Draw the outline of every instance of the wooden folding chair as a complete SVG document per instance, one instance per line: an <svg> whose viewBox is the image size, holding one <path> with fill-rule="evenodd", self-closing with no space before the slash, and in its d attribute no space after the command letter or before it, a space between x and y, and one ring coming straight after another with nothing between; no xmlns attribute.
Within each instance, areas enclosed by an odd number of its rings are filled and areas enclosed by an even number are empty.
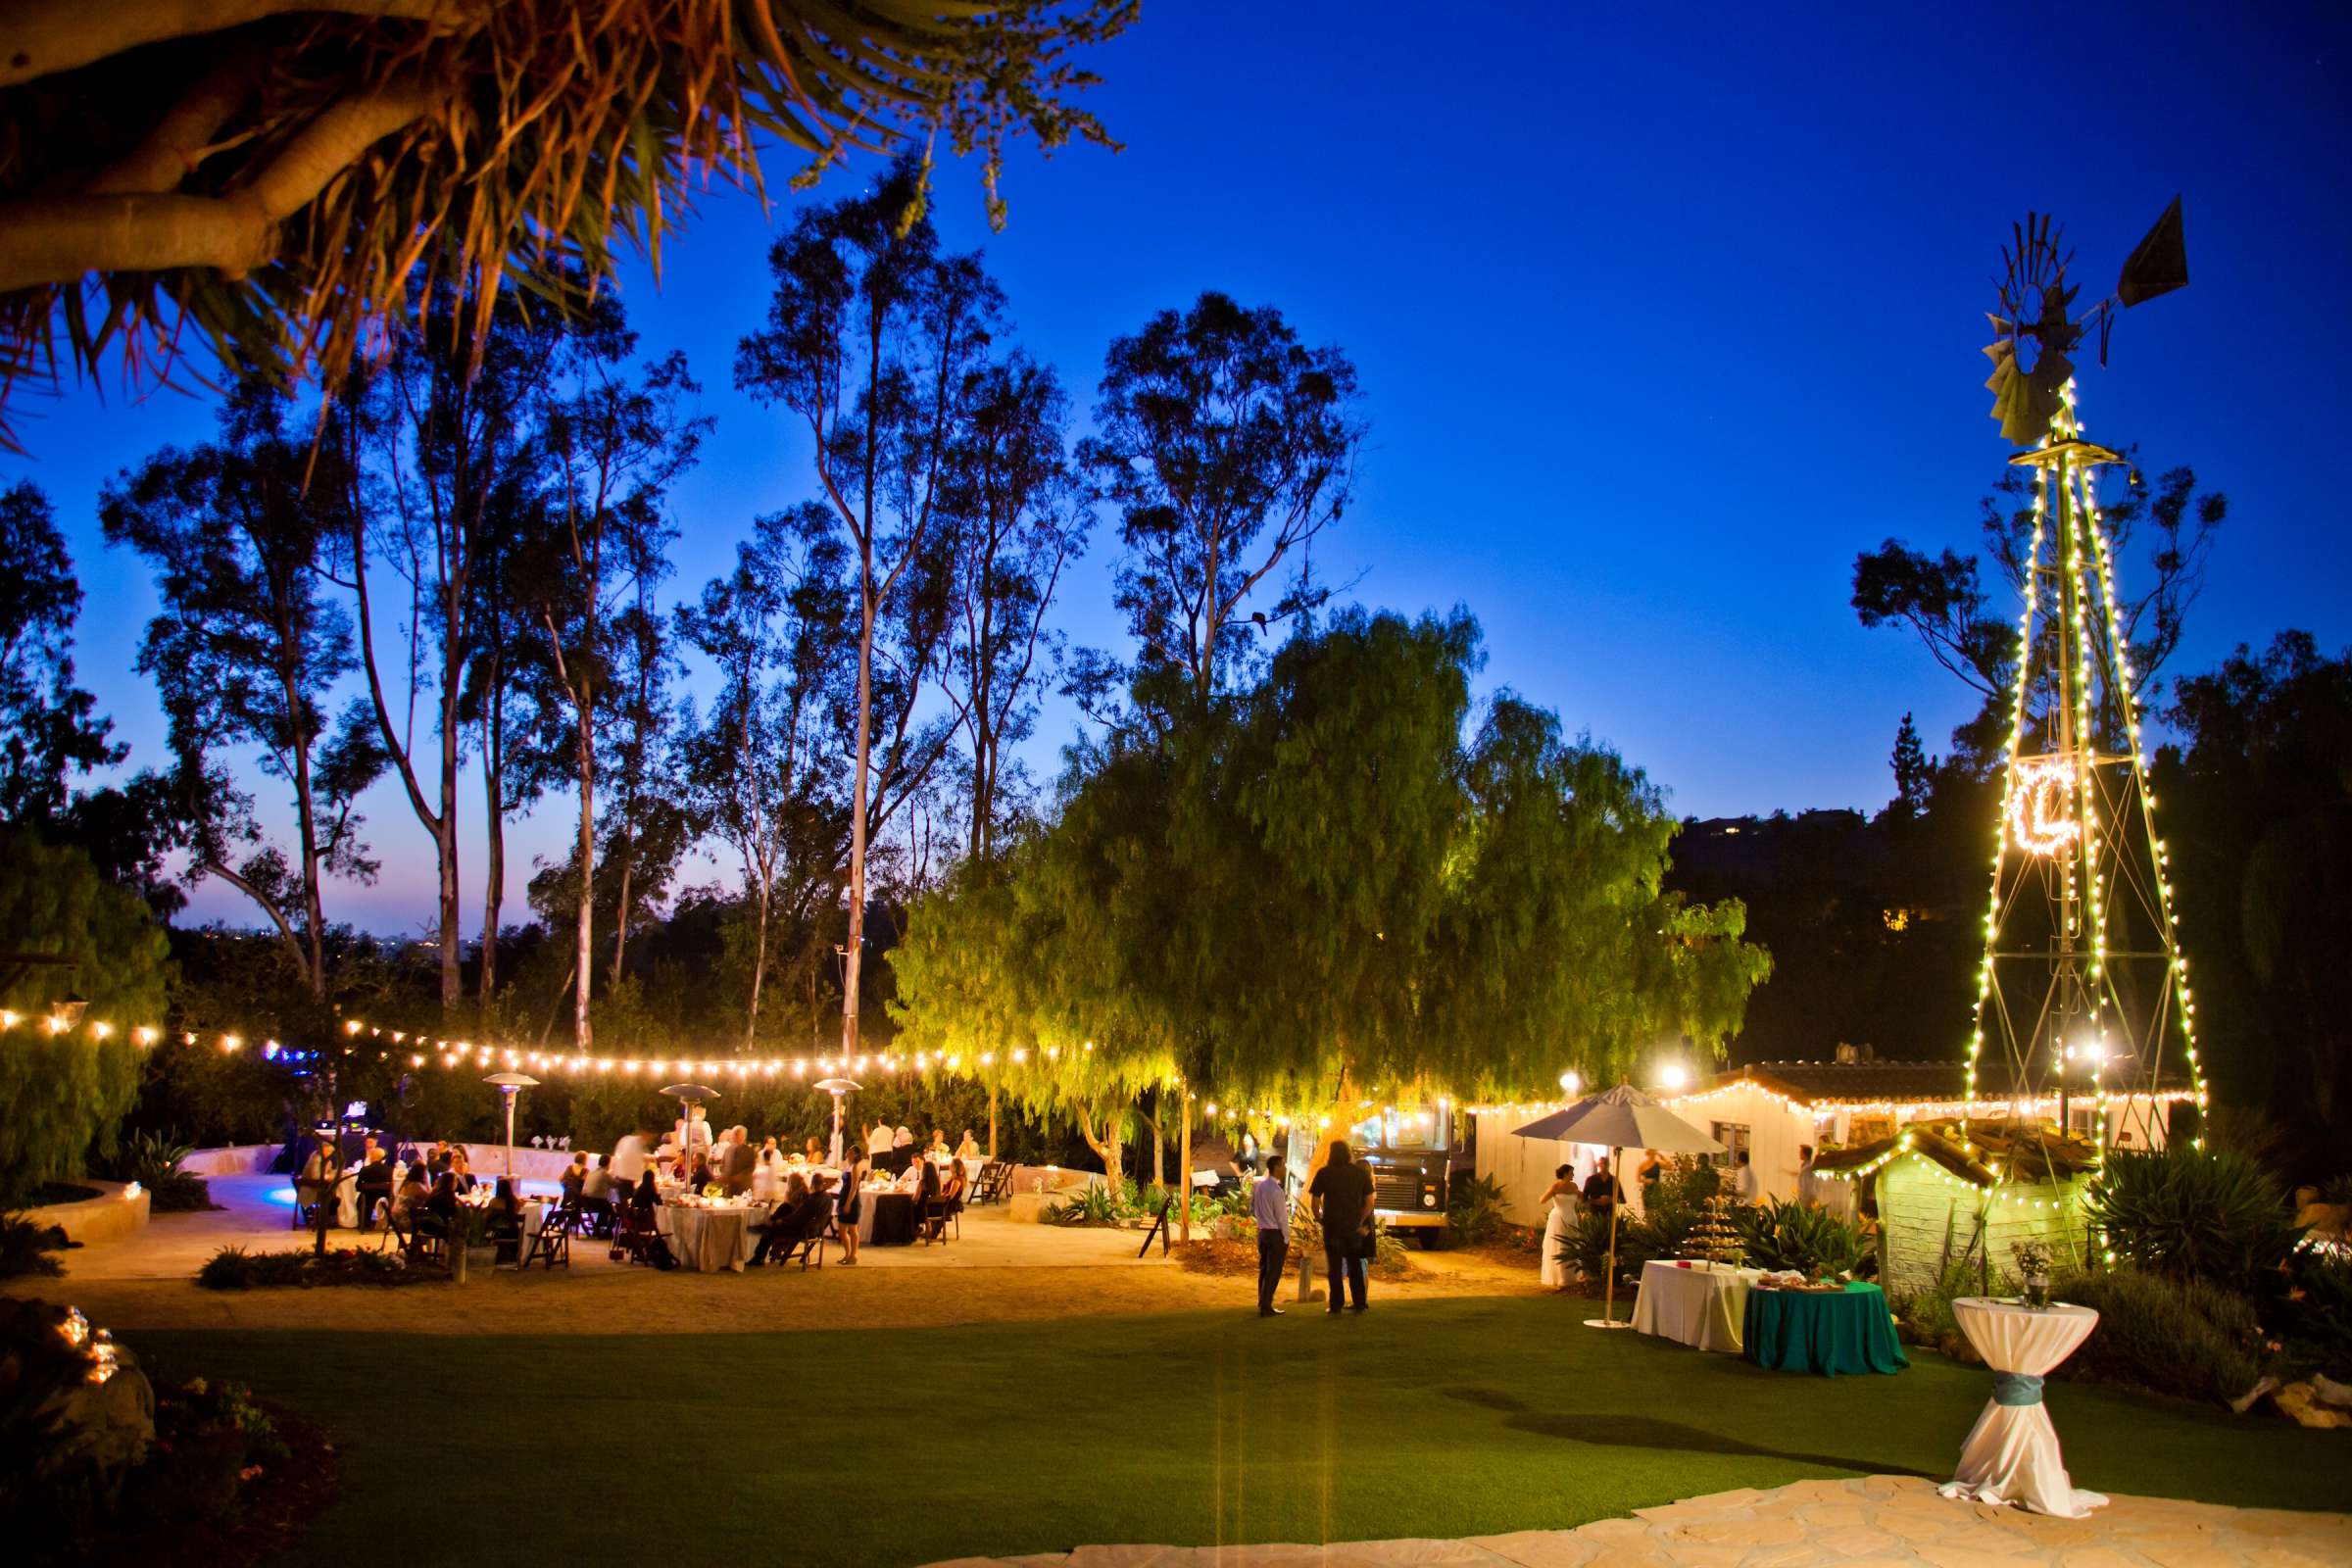
<svg viewBox="0 0 2352 1568"><path fill-rule="evenodd" d="M578 1220L578 1211L568 1202L544 1208L538 1229L529 1237L519 1267L526 1270L536 1258L551 1270L559 1261L568 1269L570 1238Z"/></svg>

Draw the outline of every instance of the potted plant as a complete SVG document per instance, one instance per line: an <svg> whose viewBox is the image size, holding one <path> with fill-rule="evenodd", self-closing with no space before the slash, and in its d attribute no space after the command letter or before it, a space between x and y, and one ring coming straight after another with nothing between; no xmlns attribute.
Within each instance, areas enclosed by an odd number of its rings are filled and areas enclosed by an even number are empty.
<svg viewBox="0 0 2352 1568"><path fill-rule="evenodd" d="M2049 1281L2053 1253L2047 1243L2036 1240L2027 1240L2014 1243L2010 1249L2019 1270L2026 1304L2036 1309L2050 1305Z"/></svg>

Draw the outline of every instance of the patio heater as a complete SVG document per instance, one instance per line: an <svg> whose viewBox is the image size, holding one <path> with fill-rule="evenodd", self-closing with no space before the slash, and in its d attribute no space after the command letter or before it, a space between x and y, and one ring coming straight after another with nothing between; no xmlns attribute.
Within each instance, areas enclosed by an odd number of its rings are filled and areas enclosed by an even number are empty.
<svg viewBox="0 0 2352 1568"><path fill-rule="evenodd" d="M522 1088L538 1086L539 1080L517 1072L507 1071L489 1075L483 1081L500 1089L504 1104L505 1148L505 1175L511 1183L514 1177L513 1155L515 1107L518 1093Z"/></svg>
<svg viewBox="0 0 2352 1568"><path fill-rule="evenodd" d="M861 1086L848 1079L836 1077L821 1080L813 1087L831 1094L833 1104L832 1130L828 1155L829 1163L838 1169L843 1159L843 1136L846 1095L860 1090Z"/></svg>

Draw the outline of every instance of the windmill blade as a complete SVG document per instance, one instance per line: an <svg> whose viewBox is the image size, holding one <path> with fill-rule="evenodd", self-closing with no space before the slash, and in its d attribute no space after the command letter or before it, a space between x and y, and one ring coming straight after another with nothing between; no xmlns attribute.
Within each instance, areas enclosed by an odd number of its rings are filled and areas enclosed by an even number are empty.
<svg viewBox="0 0 2352 1568"><path fill-rule="evenodd" d="M2189 279L2185 253L2181 198L2178 195L2127 259L2120 275L2115 295L2124 307L2130 307L2186 285Z"/></svg>

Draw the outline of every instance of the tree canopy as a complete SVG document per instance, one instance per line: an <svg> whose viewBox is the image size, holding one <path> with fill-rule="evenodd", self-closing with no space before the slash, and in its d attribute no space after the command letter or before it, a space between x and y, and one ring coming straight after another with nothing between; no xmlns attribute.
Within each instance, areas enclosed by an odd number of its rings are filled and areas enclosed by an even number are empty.
<svg viewBox="0 0 2352 1568"><path fill-rule="evenodd" d="M1349 610L1285 643L1250 689L1164 730L1123 729L1074 756L1054 821L1019 838L1001 864L974 863L915 905L895 964L906 1044L982 1059L1017 1094L1083 1099L1102 1079L1133 1089L1176 1077L1230 1101L1303 1109L1331 1104L1344 1086L1418 1084L1462 1098L1532 1092L1573 1067L1594 1081L1631 1068L1645 1052L1687 1035L1711 1051L1733 1030L1770 959L1743 942L1740 906L1692 906L1660 887L1675 825L1645 778L1603 746L1562 738L1556 717L1504 693L1469 727L1480 636L1467 612L1418 618Z"/></svg>

